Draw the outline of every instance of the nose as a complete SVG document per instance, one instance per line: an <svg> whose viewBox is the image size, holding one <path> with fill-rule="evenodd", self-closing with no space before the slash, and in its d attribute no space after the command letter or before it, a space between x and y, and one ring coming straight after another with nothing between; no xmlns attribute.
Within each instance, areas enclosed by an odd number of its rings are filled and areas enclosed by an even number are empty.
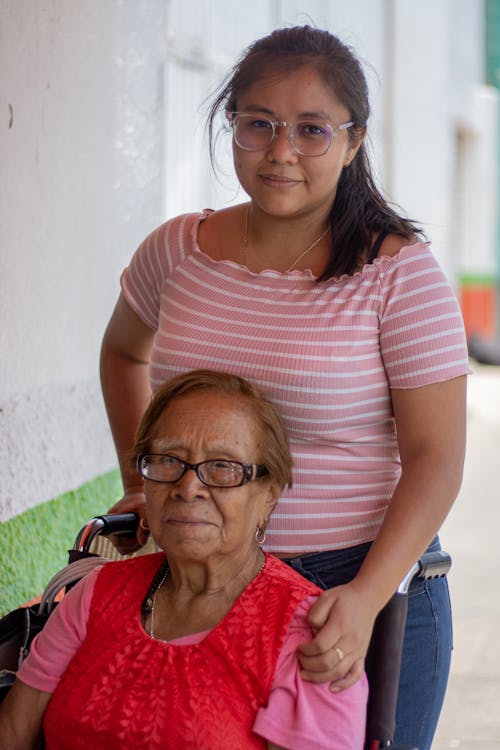
<svg viewBox="0 0 500 750"><path fill-rule="evenodd" d="M179 499L189 502L198 499L205 499L207 496L209 488L201 482L194 469L188 469L181 478L174 483L172 490L172 494Z"/></svg>
<svg viewBox="0 0 500 750"><path fill-rule="evenodd" d="M288 126L277 126L275 132L275 137L268 149L267 154L268 158L271 157L271 161L278 163L296 163L299 155L297 153L294 149L290 141L290 127Z"/></svg>

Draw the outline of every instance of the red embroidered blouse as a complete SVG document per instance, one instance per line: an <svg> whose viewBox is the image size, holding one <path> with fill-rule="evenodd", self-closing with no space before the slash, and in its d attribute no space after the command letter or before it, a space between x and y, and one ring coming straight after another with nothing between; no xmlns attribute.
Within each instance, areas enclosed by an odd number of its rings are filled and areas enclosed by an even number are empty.
<svg viewBox="0 0 500 750"><path fill-rule="evenodd" d="M50 701L44 723L47 750L122 750L136 748L152 750L225 750L266 748L266 741L251 731L257 712L267 701L280 648L290 620L299 603L318 589L272 557L267 556L264 569L248 586L221 622L198 644L179 646L155 640L145 634L140 621L140 608L152 579L164 558L161 554L105 565L96 581L86 639L64 674Z"/></svg>

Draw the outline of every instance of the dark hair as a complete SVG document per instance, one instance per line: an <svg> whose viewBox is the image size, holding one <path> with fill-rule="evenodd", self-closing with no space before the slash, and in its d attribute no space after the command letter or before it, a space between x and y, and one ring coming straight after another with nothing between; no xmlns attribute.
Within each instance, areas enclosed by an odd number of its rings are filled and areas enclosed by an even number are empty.
<svg viewBox="0 0 500 750"><path fill-rule="evenodd" d="M217 114L223 107L227 113L238 109L238 97L258 80L296 70L306 65L313 66L349 112L349 118L354 124L348 131L352 143L360 140L365 132L370 112L368 88L363 69L353 50L329 32L307 26L277 29L267 36L255 41L246 49L219 88L208 114L208 129L211 159L214 165L214 125ZM384 232L397 234L409 239L420 233L416 224L393 209L376 186L364 141L350 164L342 170L330 216L331 229L334 243L328 264L319 281L346 273L351 274L357 271L372 244L374 233Z"/></svg>
<svg viewBox="0 0 500 750"><path fill-rule="evenodd" d="M262 454L257 461L267 467L269 478L281 487L292 486L292 460L287 433L281 417L276 407L263 397L253 385L236 375L204 369L199 369L182 374L163 384L154 395L142 418L130 456L131 463L135 464L138 455L149 451L153 428L162 414L175 399L199 391L211 391L231 395L236 400L245 400L261 434L262 444Z"/></svg>

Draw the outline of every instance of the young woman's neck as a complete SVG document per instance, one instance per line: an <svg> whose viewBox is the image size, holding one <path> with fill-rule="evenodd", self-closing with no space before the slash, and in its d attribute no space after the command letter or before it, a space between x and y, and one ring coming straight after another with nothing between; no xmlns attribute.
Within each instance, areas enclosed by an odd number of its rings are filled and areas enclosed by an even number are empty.
<svg viewBox="0 0 500 750"><path fill-rule="evenodd" d="M262 211L255 204L249 203L244 208L242 215L243 228L242 241L245 264L252 268L252 265L286 271L318 264L318 258L323 263L328 255L330 246L329 215L325 210L319 210L313 213L291 216L273 216Z"/></svg>

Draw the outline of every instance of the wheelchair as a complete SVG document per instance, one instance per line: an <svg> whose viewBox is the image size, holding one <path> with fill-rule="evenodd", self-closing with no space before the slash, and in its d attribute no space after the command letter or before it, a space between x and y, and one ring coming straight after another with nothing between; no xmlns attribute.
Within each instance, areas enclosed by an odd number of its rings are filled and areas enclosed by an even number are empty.
<svg viewBox="0 0 500 750"><path fill-rule="evenodd" d="M404 632L408 603L408 593L411 582L416 578L427 580L446 576L451 566L451 558L445 551L427 552L416 562L400 584L395 594L381 611L376 619L365 666L370 690L367 713L365 740L365 750L418 750L415 746L394 744L395 717ZM12 619L12 633L3 625L0 641L0 691L6 692L14 681L16 671L28 651L32 639L41 629L56 604L56 598L62 589L68 589L97 566L110 559L105 542L109 549L114 549L106 537L113 535L135 535L138 519L135 513L96 516L81 528L69 553L69 564L55 575L47 585L38 607L21 608L5 616ZM7 645L10 661L6 659ZM94 553L96 547L100 554Z"/></svg>

